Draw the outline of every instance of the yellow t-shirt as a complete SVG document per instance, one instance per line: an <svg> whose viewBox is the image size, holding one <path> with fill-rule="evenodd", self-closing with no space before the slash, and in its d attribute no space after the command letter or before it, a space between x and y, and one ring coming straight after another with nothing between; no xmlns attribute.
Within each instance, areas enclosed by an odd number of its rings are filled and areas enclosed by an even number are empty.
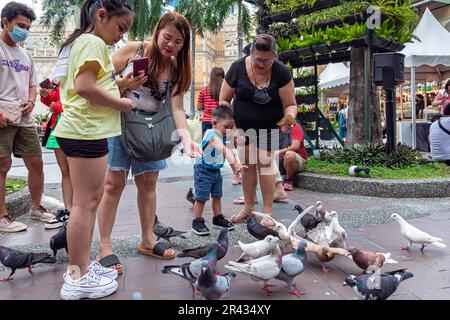
<svg viewBox="0 0 450 320"><path fill-rule="evenodd" d="M114 68L109 55L108 49L104 41L100 38L91 34L83 34L74 41L70 50L68 73L61 81L60 95L64 111L60 120L54 132L55 136L63 138L82 140L95 140L121 135L120 120L120 111L111 107L91 104L90 102L77 94L75 90L75 81L80 69L85 63L94 61L98 62L101 68L96 81L98 85L111 94L120 97L120 93L114 78Z"/></svg>

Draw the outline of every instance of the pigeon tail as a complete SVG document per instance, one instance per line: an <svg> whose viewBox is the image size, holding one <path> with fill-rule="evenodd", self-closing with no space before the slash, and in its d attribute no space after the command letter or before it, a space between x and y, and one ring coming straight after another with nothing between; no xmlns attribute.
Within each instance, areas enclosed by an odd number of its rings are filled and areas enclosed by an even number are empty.
<svg viewBox="0 0 450 320"><path fill-rule="evenodd" d="M33 265L39 263L46 263L51 264L56 263L56 259L49 254L47 253L33 253L33 256L31 261L31 265Z"/></svg>
<svg viewBox="0 0 450 320"><path fill-rule="evenodd" d="M442 239L438 239L441 241L435 241L431 243L431 244L441 248L446 248L447 246L443 243Z"/></svg>

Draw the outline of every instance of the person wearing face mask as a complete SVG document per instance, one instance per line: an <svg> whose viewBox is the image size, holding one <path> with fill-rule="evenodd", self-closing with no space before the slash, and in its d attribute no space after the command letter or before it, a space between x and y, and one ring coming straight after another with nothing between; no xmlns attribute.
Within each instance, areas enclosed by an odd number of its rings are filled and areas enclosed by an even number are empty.
<svg viewBox="0 0 450 320"><path fill-rule="evenodd" d="M279 147L279 129L288 134L292 129L294 120L297 114L297 107L294 84L290 71L285 65L276 60L277 52L275 39L271 36L266 34L259 34L251 45L250 55L235 61L230 67L223 82L220 97L220 104L232 104L234 110L236 127L241 134L238 145L242 163L248 167L243 173L242 182L244 194L244 209L231 217L229 222L242 224L253 211L255 199L255 189L259 178L263 200L263 212L271 216L275 186L274 153ZM264 219L261 223L270 226L270 222ZM288 114L293 121L287 121Z"/></svg>
<svg viewBox="0 0 450 320"><path fill-rule="evenodd" d="M32 205L29 213L31 218L46 222L54 218L54 215L40 205L44 184L44 175L41 149L38 136L30 116L35 104L37 81L35 67L32 57L19 44L27 39L32 22L37 18L32 9L23 4L15 2L10 2L3 7L1 14L0 55L0 112L5 112L4 106L18 106L20 118L7 123L5 127L0 126L0 232L18 232L28 228L25 224L15 221L7 214L5 203L5 183L7 174L12 165L11 154L13 153L22 157L28 170L28 186L30 191Z"/></svg>

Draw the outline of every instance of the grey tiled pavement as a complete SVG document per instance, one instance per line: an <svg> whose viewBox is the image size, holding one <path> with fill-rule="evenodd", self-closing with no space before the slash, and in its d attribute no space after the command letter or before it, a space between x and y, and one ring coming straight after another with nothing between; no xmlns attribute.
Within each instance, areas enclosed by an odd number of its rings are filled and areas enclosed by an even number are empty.
<svg viewBox="0 0 450 320"><path fill-rule="evenodd" d="M298 189L289 193L290 204L274 204L274 216L287 225L297 215L291 210L296 202L306 207L320 199L327 209L337 211L340 215L340 221L349 234L349 243L367 250L392 253L392 257L400 263L388 265L382 270L405 268L414 273L414 277L401 284L399 289L390 299L395 300L450 299L450 250L429 246L422 255L416 246L409 252L399 250L406 243L399 233L399 225L395 222L389 223L386 218L393 212L397 212L422 229L449 242L450 218L450 198L438 199L383 199L333 194L323 194ZM140 228L137 211L135 186L130 182L123 195L113 232L114 248L124 266L124 274L118 277L119 290L107 299L131 299L133 292L141 292L144 299L194 299L185 281L174 276L161 274L162 265L183 263L190 260L185 258L165 261L137 254L135 248L139 242ZM296 281L298 288L307 294L300 300L322 299L329 300L357 299L351 288L342 286L345 275L361 273L349 258L337 257L327 266L332 272L324 274L315 256L309 254L306 270ZM188 187L192 185L192 167L188 164L175 166L172 160L158 183L158 216L161 221L182 230L189 230L193 214L185 197ZM56 265L35 266L33 277L25 270L17 270L13 280L6 283L0 282L0 299L58 299L67 257L61 250ZM0 244L26 250L50 251L47 242L56 231L44 230L43 224L30 221L25 215L18 219L29 225L28 231L16 234L0 234ZM276 285L272 297L263 297L259 284L239 274L223 299L300 299L289 294L283 284L277 280L270 281ZM224 169L224 188L223 213L228 216L236 212L240 207L231 203L232 199L241 194L241 186L232 186L230 169ZM235 231L229 232L231 243L227 256L219 262L219 271L225 271L222 266L229 260L237 259L241 251L232 245L239 239L245 242L255 241L240 224ZM174 240L174 246L176 250L206 242L217 235L215 229L210 237L198 237L189 233L188 241ZM45 193L59 197L58 184L47 184ZM211 204L207 204L204 216L208 222L212 219ZM0 278L6 277L8 272L0 265ZM92 251L92 258L96 255L97 244L95 240ZM20 163L16 162L16 170L21 170ZM93 238L98 239L97 227Z"/></svg>

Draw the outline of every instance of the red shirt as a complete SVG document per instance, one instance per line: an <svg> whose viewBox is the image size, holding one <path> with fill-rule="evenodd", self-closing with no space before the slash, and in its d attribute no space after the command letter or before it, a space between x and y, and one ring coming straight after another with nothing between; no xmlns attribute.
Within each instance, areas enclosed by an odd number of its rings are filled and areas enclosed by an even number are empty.
<svg viewBox="0 0 450 320"><path fill-rule="evenodd" d="M297 151L297 152L300 156L306 160L307 156L306 155L306 149L304 143L304 134L299 124L297 122L294 127L291 134L292 136L292 141L297 140L299 140L301 143L300 147Z"/></svg>
<svg viewBox="0 0 450 320"><path fill-rule="evenodd" d="M203 104L203 122L211 122L212 118L212 112L215 107L217 107L218 103L218 102L211 97L210 89L209 86L207 86L200 90L199 94L198 101L199 104Z"/></svg>
<svg viewBox="0 0 450 320"><path fill-rule="evenodd" d="M63 109L62 104L60 98L60 84L58 84L58 88L53 90L49 93L47 97L40 96L40 99L42 103L48 106L53 102L54 102L53 107L53 112L52 117L49 124L50 128L54 128L55 125L59 114L63 113Z"/></svg>

